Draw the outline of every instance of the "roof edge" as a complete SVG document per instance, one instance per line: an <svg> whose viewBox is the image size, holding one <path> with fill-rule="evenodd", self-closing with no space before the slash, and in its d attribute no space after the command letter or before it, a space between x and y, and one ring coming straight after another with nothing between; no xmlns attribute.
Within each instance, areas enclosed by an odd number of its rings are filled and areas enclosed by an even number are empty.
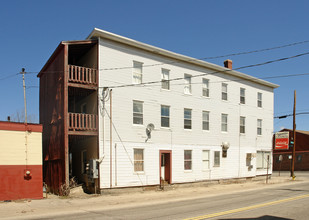
<svg viewBox="0 0 309 220"><path fill-rule="evenodd" d="M279 85L257 78L237 71L230 69L198 59L183 55L170 51L141 42L125 37L103 30L96 28L95 27L89 35L88 35L87 39L99 38L99 37L111 40L117 42L125 44L141 49L145 50L149 52L165 56L171 58L179 60L185 62L204 67L235 76L236 77L248 80L253 82L258 83L271 88L278 88Z"/></svg>

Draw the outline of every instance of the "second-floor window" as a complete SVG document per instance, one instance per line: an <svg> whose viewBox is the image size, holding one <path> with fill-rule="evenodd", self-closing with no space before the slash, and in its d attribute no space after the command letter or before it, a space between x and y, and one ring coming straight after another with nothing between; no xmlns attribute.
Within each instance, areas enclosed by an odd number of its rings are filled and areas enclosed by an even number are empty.
<svg viewBox="0 0 309 220"><path fill-rule="evenodd" d="M192 76L188 74L185 74L184 77L185 82L184 89L184 93L187 94L192 94L192 90L191 79Z"/></svg>
<svg viewBox="0 0 309 220"><path fill-rule="evenodd" d="M240 116L240 132L241 134L245 134L245 117Z"/></svg>
<svg viewBox="0 0 309 220"><path fill-rule="evenodd" d="M139 101L133 101L133 124L143 124L143 102Z"/></svg>
<svg viewBox="0 0 309 220"><path fill-rule="evenodd" d="M207 79L203 79L203 82L202 87L203 85L202 92L202 96L207 97L209 97L209 80Z"/></svg>
<svg viewBox="0 0 309 220"><path fill-rule="evenodd" d="M170 127L170 108L169 106L161 105L161 127Z"/></svg>
<svg viewBox="0 0 309 220"><path fill-rule="evenodd" d="M245 89L244 88L240 88L240 102L241 104L245 104Z"/></svg>
<svg viewBox="0 0 309 220"><path fill-rule="evenodd" d="M262 93L258 92L257 95L257 105L258 107L262 107Z"/></svg>
<svg viewBox="0 0 309 220"><path fill-rule="evenodd" d="M209 112L207 111L203 111L202 114L202 129L205 130L209 130Z"/></svg>
<svg viewBox="0 0 309 220"><path fill-rule="evenodd" d="M227 89L228 85L226 83L222 83L222 100L223 100L227 101L228 99L228 92L227 94L228 90L227 91L228 87Z"/></svg>
<svg viewBox="0 0 309 220"><path fill-rule="evenodd" d="M170 83L169 78L170 80L169 73L170 71L166 69L163 69L162 67L161 72L161 88L164 89L169 90L170 88Z"/></svg>
<svg viewBox="0 0 309 220"><path fill-rule="evenodd" d="M133 61L133 82L131 83L136 84L141 84L142 82L142 69L143 63L135 61Z"/></svg>
<svg viewBox="0 0 309 220"><path fill-rule="evenodd" d="M223 132L227 132L228 130L228 115L226 114L221 114L221 131Z"/></svg>
<svg viewBox="0 0 309 220"><path fill-rule="evenodd" d="M184 112L184 129L192 129L192 110L190 109L186 109L185 107Z"/></svg>
<svg viewBox="0 0 309 220"><path fill-rule="evenodd" d="M262 135L262 119L257 119L257 135Z"/></svg>

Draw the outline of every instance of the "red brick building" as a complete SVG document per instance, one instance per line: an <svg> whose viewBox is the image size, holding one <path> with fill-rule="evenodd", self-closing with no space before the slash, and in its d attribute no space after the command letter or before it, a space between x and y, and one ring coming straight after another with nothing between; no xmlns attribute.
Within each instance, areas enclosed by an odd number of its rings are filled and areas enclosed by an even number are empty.
<svg viewBox="0 0 309 220"><path fill-rule="evenodd" d="M309 171L309 131L306 131L296 130L296 138L295 159L295 166L294 170L297 171ZM290 146L288 150L275 150L274 148L274 144L275 140L273 140L273 170L276 171L287 171L291 170L293 148L291 147ZM284 129L280 131L289 131L290 141L293 136L293 130L289 129ZM282 155L282 161L279 160L280 155Z"/></svg>

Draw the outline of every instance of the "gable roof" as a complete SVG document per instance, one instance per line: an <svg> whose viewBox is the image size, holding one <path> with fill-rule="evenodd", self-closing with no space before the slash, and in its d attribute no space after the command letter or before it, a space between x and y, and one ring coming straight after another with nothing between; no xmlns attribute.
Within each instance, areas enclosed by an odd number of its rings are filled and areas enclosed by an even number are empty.
<svg viewBox="0 0 309 220"><path fill-rule="evenodd" d="M161 55L181 61L208 68L217 71L223 72L230 75L243 79L259 84L269 87L274 89L279 87L279 85L275 84L269 82L237 71L233 70L214 64L198 59L183 55L176 53L157 47L144 43L125 37L103 30L95 28L93 30L87 38L87 39L98 38L102 38L125 44L131 46L150 52L156 54Z"/></svg>

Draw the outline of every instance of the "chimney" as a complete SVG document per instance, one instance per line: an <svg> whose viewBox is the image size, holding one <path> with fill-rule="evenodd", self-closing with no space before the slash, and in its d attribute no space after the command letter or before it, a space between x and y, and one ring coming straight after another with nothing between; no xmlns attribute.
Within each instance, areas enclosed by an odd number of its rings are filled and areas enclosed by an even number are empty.
<svg viewBox="0 0 309 220"><path fill-rule="evenodd" d="M11 120L10 116L8 116L7 119L8 122L12 121Z"/></svg>
<svg viewBox="0 0 309 220"><path fill-rule="evenodd" d="M224 67L227 68L232 69L232 60L227 59L227 60L224 61Z"/></svg>

